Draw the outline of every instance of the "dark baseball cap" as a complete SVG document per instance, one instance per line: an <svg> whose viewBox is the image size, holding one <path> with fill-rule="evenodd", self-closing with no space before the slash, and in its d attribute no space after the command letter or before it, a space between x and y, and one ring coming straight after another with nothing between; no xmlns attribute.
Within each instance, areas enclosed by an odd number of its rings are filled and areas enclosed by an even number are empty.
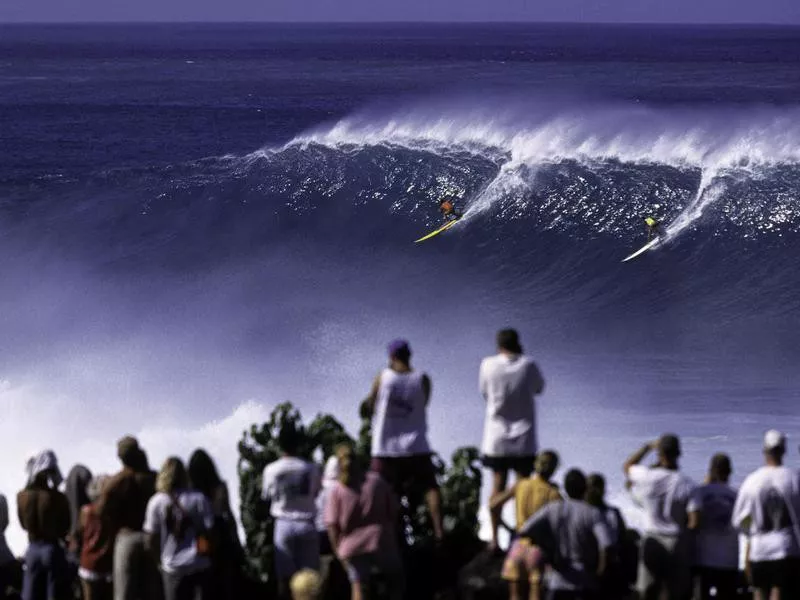
<svg viewBox="0 0 800 600"><path fill-rule="evenodd" d="M390 358L397 358L404 359L411 356L411 350L408 341L403 339L394 339L387 347L388 354Z"/></svg>

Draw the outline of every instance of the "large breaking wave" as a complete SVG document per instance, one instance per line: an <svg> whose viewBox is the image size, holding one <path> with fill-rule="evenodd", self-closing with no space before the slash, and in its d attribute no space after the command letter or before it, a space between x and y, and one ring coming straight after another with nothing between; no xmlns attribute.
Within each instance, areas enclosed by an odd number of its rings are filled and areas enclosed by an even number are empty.
<svg viewBox="0 0 800 600"><path fill-rule="evenodd" d="M407 252L410 242L438 222L437 200L446 194L458 198L467 218L449 234L424 247L428 255L444 252L518 286L568 293L579 299L607 304L652 299L715 297L715 307L735 297L743 311L754 306L784 314L799 305L793 289L800 276L791 266L800 230L800 108L753 107L746 109L707 107L658 109L637 105L583 105L485 98L478 106L434 101L400 110L368 110L306 132L279 146L263 148L248 155L211 158L165 167L104 171L87 178L42 183L50 199L26 204L25 216L42 209L50 226L36 237L78 249L104 264L149 265L182 269L256 256L294 240L342 260L384 252ZM659 216L667 226L669 244L621 270L618 260L643 243L643 216ZM642 271L657 268L673 284L655 287Z"/></svg>

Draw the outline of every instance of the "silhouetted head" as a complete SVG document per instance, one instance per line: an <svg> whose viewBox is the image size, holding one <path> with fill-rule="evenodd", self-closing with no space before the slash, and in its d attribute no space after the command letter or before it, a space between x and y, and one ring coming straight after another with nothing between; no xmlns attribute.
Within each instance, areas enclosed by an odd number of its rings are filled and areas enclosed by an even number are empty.
<svg viewBox="0 0 800 600"><path fill-rule="evenodd" d="M564 484L564 488L569 498L579 500L583 500L586 494L587 484L584 474L579 469L572 469L565 474Z"/></svg>
<svg viewBox="0 0 800 600"><path fill-rule="evenodd" d="M606 484L605 479L600 473L593 473L588 476L586 481L587 487L585 501L594 506L603 506L604 502L605 488Z"/></svg>
<svg viewBox="0 0 800 600"><path fill-rule="evenodd" d="M729 480L732 470L731 460L729 456L723 453L716 453L711 459L709 469L709 480L713 482L720 482L725 483Z"/></svg>
<svg viewBox="0 0 800 600"><path fill-rule="evenodd" d="M786 451L786 436L782 433L776 430L770 430L766 432L764 439L763 450L767 461L774 464L782 464L783 457Z"/></svg>
<svg viewBox="0 0 800 600"><path fill-rule="evenodd" d="M140 448L137 439L131 435L126 435L117 442L117 455L124 466L135 469L140 459L139 454Z"/></svg>
<svg viewBox="0 0 800 600"><path fill-rule="evenodd" d="M535 462L535 471L542 479L549 480L557 470L559 465L559 458L556 452L551 450L544 450L537 455Z"/></svg>
<svg viewBox="0 0 800 600"><path fill-rule="evenodd" d="M210 498L212 497L214 491L222 482L215 465L212 459L204 449L196 449L190 457L188 465L188 476L191 487Z"/></svg>
<svg viewBox="0 0 800 600"><path fill-rule="evenodd" d="M680 442L678 436L674 434L668 433L663 435L659 438L658 445L658 453L660 465L667 467L676 467L679 458L681 454Z"/></svg>
<svg viewBox="0 0 800 600"><path fill-rule="evenodd" d="M292 596L292 600L316 600L320 597L322 585L321 577L317 572L310 569L303 569L294 574L290 581L290 589Z"/></svg>
<svg viewBox="0 0 800 600"><path fill-rule="evenodd" d="M393 340L388 346L387 350L390 361L397 361L407 366L409 365L412 354L408 340L400 339Z"/></svg>
<svg viewBox="0 0 800 600"><path fill-rule="evenodd" d="M503 329L498 332L496 338L497 346L499 350L515 354L523 354L523 349L520 343L518 332L513 329Z"/></svg>
<svg viewBox="0 0 800 600"><path fill-rule="evenodd" d="M285 454L289 456L295 456L298 454L302 440L302 436L296 425L290 422L284 425L279 432L277 441L279 449Z"/></svg>
<svg viewBox="0 0 800 600"><path fill-rule="evenodd" d="M157 476L156 483L156 491L166 493L171 495L180 490L188 489L188 479L185 467L180 458L174 457L167 458Z"/></svg>

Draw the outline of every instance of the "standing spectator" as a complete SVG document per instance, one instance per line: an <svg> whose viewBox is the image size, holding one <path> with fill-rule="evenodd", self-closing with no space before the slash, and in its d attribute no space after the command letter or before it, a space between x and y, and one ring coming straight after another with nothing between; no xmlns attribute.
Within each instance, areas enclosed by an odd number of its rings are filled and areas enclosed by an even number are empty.
<svg viewBox="0 0 800 600"><path fill-rule="evenodd" d="M316 500L316 525L320 542L320 570L319 574L321 583L320 595L325 596L331 579L331 568L335 559L334 551L331 546L325 519L327 504L331 490L337 485L339 474L338 460L335 454L327 459L323 472L321 488Z"/></svg>
<svg viewBox="0 0 800 600"><path fill-rule="evenodd" d="M444 537L441 509L441 496L434 467L431 458L432 453L427 437L428 426L426 413L431 393L431 380L427 374L412 370L410 360L412 355L408 342L404 340L394 340L388 346L389 366L378 375L361 411L372 417L372 469L384 477L393 487L399 497L407 497L411 506L416 506L419 495L423 492L429 509L435 538L439 541Z"/></svg>
<svg viewBox="0 0 800 600"><path fill-rule="evenodd" d="M524 524L545 505L563 499L557 487L550 480L558 468L559 459L555 451L545 450L536 457L535 473L532 477L519 480L509 490L501 492L490 500L490 509L499 510L512 496L516 498L516 528L519 533ZM521 536L514 539L503 566L502 577L509 582L510 600L523 600L523 583L527 578L529 590L528 595L529 600L538 600L541 596L541 588L542 570L537 566L540 556L540 549L533 545L528 538Z"/></svg>
<svg viewBox="0 0 800 600"><path fill-rule="evenodd" d="M749 535L749 567L751 583L755 590L755 600L788 600L800 597L798 582L800 575L800 549L798 545L798 523L797 518L800 513L800 493L797 474L782 464L786 449L786 438L780 431L770 430L765 434L763 446L765 465L748 475L738 492L733 511L732 524Z"/></svg>
<svg viewBox="0 0 800 600"><path fill-rule="evenodd" d="M537 366L529 357L525 356L516 331L512 329L503 329L497 335L498 354L484 359L480 366L479 385L481 393L486 401L486 413L482 447L483 465L492 471L492 497L496 496L505 490L509 471L513 470L519 478L528 477L532 473L537 445L534 398L544 390L544 380ZM491 549L498 548L497 533L501 514L499 509L490 509L491 523Z"/></svg>
<svg viewBox="0 0 800 600"><path fill-rule="evenodd" d="M80 536L76 535L78 530L81 509L90 502L87 492L87 487L92 479L92 473L86 466L77 464L68 472L65 482L65 491L70 507L70 517L71 521L67 557L74 573L77 574L81 551L80 544Z"/></svg>
<svg viewBox="0 0 800 600"><path fill-rule="evenodd" d="M113 596L112 581L112 567L115 533L107 519L99 516L93 503L100 497L102 490L109 478L104 475L99 475L91 480L86 490L90 503L83 506L79 515L78 526L74 534L80 541L79 568L78 572L81 582L83 600L112 600Z"/></svg>
<svg viewBox="0 0 800 600"><path fill-rule="evenodd" d="M0 598L5 597L4 595L8 587L14 584L16 578L17 562L7 544L5 532L9 524L9 517L7 500L5 496L0 493Z"/></svg>
<svg viewBox="0 0 800 600"><path fill-rule="evenodd" d="M98 517L108 520L109 525L116 533L113 560L113 584L115 600L157 600L161 595L161 584L156 565L146 547L146 537L142 530L147 505L155 490L155 473L150 470L145 452L140 448L136 439L127 435L118 442L118 456L124 468L108 481L96 505Z"/></svg>
<svg viewBox="0 0 800 600"><path fill-rule="evenodd" d="M197 448L191 455L188 466L188 475L191 487L203 494L210 503L214 516L214 537L217 541L211 556L212 566L211 585L212 589L211 596L215 598L236 598L240 596L240 585L244 560L244 552L238 534L235 518L231 509L227 485L220 477L213 461L206 451Z"/></svg>
<svg viewBox="0 0 800 600"><path fill-rule="evenodd" d="M695 531L695 554L694 558L695 574L695 600L710 600L714 598L735 598L739 577L739 534L732 524L733 509L736 501L736 491L727 484L732 471L730 458L724 454L715 454L711 460L709 471L705 484L696 488L692 493L688 505L688 529Z"/></svg>
<svg viewBox="0 0 800 600"><path fill-rule="evenodd" d="M690 480L679 472L680 441L674 434L664 434L656 441L646 444L626 461L623 468L635 498L643 504L645 511L637 588L643 600L684 600L691 592L691 545L687 528L687 502L694 486ZM652 449L658 452L658 462L654 467L648 467L638 464Z"/></svg>
<svg viewBox="0 0 800 600"><path fill-rule="evenodd" d="M625 575L624 560L626 553L627 528L619 508L608 505L605 500L606 481L602 474L594 473L587 477L586 503L599 509L609 530L611 545L608 552L606 569L600 583L601 596L605 600L614 600L628 597L630 589L629 583Z"/></svg>
<svg viewBox="0 0 800 600"><path fill-rule="evenodd" d="M143 529L148 537L148 546L151 552L157 554L162 574L165 600L207 600L211 598L209 586L211 562L209 554L214 542L212 535L214 524L214 514L210 503L203 493L189 489L189 480L181 459L170 457L165 462L157 477L156 494L148 501Z"/></svg>
<svg viewBox="0 0 800 600"><path fill-rule="evenodd" d="M278 442L282 457L265 467L262 480L264 499L270 501L270 512L274 520L274 544L275 568L280 598L289 597L289 581L295 573L303 569L319 570L319 539L315 524L316 509L315 500L321 484L319 466L298 456L301 439L300 434L293 424L287 424L279 431Z"/></svg>
<svg viewBox="0 0 800 600"><path fill-rule="evenodd" d="M598 598L600 580L605 570L608 550L611 544L609 531L601 512L584 501L587 486L585 477L581 471L572 468L565 476L564 488L568 498L560 502L549 502L522 526L520 534L532 539L533 543L546 549L551 568L548 572L547 583L551 600L584 600Z"/></svg>
<svg viewBox="0 0 800 600"><path fill-rule="evenodd" d="M370 586L372 572L376 568L387 580L390 597L398 599L403 597L404 577L397 539L397 522L398 510L397 501L390 486L375 472L364 473L358 464L351 445L338 446L336 453L340 471L338 484L330 491L326 508L325 520L334 552L345 567L351 584L352 600L361 600Z"/></svg>
<svg viewBox="0 0 800 600"><path fill-rule="evenodd" d="M62 545L69 531L70 523L69 503L65 495L57 490L63 479L59 469L56 457L51 450L44 450L28 463L28 485L17 497L18 515L22 528L28 532L29 545L25 558L25 569L22 594L22 600L64 600L70 596L69 568Z"/></svg>

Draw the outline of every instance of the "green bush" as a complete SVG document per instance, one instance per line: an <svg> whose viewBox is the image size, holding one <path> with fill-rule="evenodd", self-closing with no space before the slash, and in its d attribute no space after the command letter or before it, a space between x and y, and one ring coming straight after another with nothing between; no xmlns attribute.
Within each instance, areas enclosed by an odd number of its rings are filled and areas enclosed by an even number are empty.
<svg viewBox="0 0 800 600"><path fill-rule="evenodd" d="M273 547L273 524L268 504L261 499L261 481L264 468L280 456L277 444L278 434L285 425L292 425L300 432L304 441L300 455L311 460L318 451L325 461L332 454L335 446L345 440L355 444L357 453L365 463L369 460L370 437L369 419L363 419L357 442L333 416L320 414L305 428L298 410L289 403L277 405L266 424L254 425L245 432L238 446L240 456L238 466L241 505L240 510L242 523L246 536L247 569L250 576L260 581L272 583ZM442 495L442 505L447 541L464 548L474 548L480 545L477 535L481 480L477 448L460 448L453 454L451 466L447 467L438 456L434 457ZM409 507L405 538L410 548L432 546L433 534L424 504Z"/></svg>

